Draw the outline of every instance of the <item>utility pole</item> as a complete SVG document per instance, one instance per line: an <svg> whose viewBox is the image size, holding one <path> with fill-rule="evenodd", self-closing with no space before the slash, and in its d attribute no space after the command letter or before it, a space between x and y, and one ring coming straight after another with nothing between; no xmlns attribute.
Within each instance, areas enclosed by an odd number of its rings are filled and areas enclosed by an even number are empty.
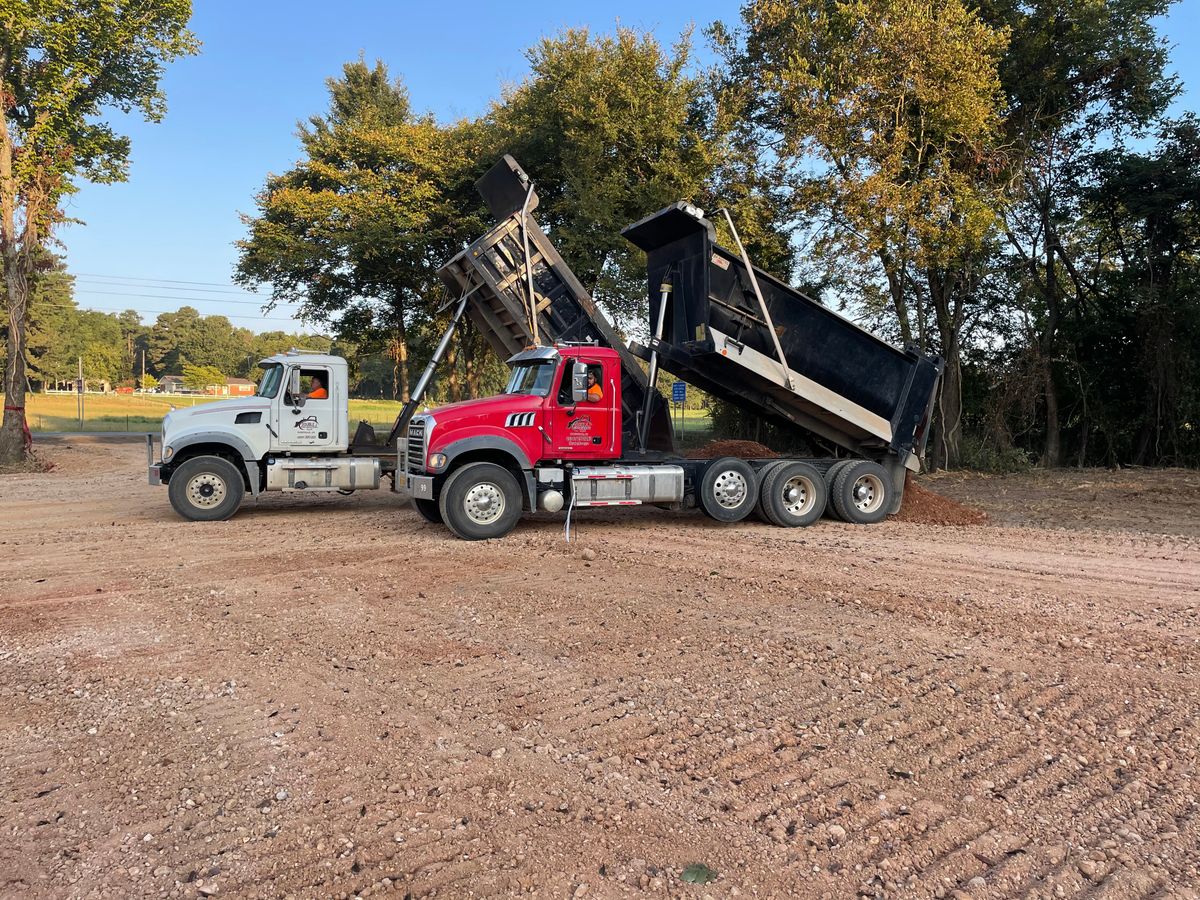
<svg viewBox="0 0 1200 900"><path fill-rule="evenodd" d="M84 387L82 361L82 357L80 355L78 362L77 395L78 401L77 405L78 409L78 430L82 432L84 420Z"/></svg>

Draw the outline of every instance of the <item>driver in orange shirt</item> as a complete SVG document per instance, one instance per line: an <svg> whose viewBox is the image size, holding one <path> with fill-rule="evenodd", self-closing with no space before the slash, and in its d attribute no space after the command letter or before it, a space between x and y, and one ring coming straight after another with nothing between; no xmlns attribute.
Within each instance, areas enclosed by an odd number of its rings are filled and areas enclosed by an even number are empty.
<svg viewBox="0 0 1200 900"><path fill-rule="evenodd" d="M310 399L328 399L328 393L320 375L313 375L310 390L307 396Z"/></svg>
<svg viewBox="0 0 1200 900"><path fill-rule="evenodd" d="M590 403L599 403L603 398L603 390L597 382L595 373L590 371L587 374L587 401Z"/></svg>

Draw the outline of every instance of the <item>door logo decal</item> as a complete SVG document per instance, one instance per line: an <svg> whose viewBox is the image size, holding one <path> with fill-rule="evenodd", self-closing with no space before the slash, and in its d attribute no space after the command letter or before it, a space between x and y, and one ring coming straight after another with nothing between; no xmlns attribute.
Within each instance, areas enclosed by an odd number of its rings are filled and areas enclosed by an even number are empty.
<svg viewBox="0 0 1200 900"><path fill-rule="evenodd" d="M302 432L311 432L317 428L318 422L316 416L309 416L299 420L294 423L294 428Z"/></svg>
<svg viewBox="0 0 1200 900"><path fill-rule="evenodd" d="M571 432L584 432L592 430L592 423L590 415L583 415L569 422L568 427Z"/></svg>

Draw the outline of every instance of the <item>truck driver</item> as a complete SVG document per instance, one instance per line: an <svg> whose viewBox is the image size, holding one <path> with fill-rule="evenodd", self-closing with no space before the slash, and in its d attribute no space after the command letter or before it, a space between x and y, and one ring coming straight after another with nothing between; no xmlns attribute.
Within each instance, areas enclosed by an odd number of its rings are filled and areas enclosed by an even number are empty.
<svg viewBox="0 0 1200 900"><path fill-rule="evenodd" d="M587 401L590 403L599 403L603 398L603 390L597 382L597 377L595 371L589 370L587 374Z"/></svg>

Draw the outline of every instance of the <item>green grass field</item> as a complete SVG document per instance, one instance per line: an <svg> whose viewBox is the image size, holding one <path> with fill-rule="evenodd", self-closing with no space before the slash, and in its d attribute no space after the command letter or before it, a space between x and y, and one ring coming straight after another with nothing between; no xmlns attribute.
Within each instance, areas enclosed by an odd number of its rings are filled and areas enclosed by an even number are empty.
<svg viewBox="0 0 1200 900"><path fill-rule="evenodd" d="M29 394L27 400L27 419L33 432L94 431L127 432L159 431L162 419L172 407L184 408L225 398L184 395L151 394L113 395L88 394L84 396L85 418L81 429L77 411L77 396L73 394ZM377 431L390 428L403 405L398 402L374 399L369 400L351 399L350 404L351 432L361 419L371 423ZM711 429L707 410L686 410L685 441L688 447L706 439Z"/></svg>

